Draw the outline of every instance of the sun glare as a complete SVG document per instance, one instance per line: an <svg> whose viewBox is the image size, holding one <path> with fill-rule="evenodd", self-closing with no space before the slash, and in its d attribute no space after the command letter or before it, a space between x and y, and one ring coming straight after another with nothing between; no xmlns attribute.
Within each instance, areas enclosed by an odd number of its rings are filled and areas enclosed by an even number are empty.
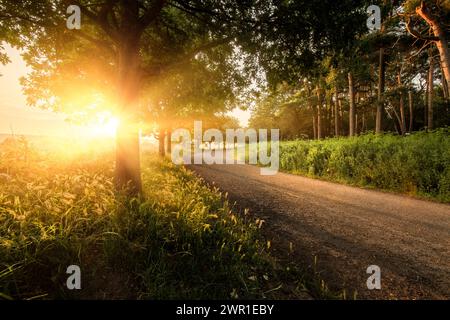
<svg viewBox="0 0 450 320"><path fill-rule="evenodd" d="M111 116L107 116L109 117L102 118L95 122L87 126L87 132L86 132L89 137L114 137L116 133L116 131L120 122L118 118Z"/></svg>
<svg viewBox="0 0 450 320"><path fill-rule="evenodd" d="M103 129L105 134L109 136L115 136L119 123L119 119L114 117L112 117L108 122L104 124Z"/></svg>

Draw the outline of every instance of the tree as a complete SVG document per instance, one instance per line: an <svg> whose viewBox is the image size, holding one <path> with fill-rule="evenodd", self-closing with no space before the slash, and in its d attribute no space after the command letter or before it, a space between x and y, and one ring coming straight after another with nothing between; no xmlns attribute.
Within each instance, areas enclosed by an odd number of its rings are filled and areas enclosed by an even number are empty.
<svg viewBox="0 0 450 320"><path fill-rule="evenodd" d="M450 51L448 41L448 37L449 27L448 22L450 18L450 1L446 0L430 0L426 1L412 0L408 0L405 5L407 20L407 28L410 34L419 39L433 42L436 46L439 52L440 58L440 64L446 81L445 88L450 82ZM413 18L421 18L427 25L430 29L431 36L424 34L413 26Z"/></svg>
<svg viewBox="0 0 450 320"><path fill-rule="evenodd" d="M381 44L379 49L378 76L378 93L377 100L376 119L376 123L375 132L379 134L382 130L382 123L384 106L383 101L383 94L385 90L385 83L386 61L386 45L383 40L383 37L386 32L388 16L391 9L390 1L386 0L383 0L382 13L383 11L382 23L380 33L382 39Z"/></svg>
<svg viewBox="0 0 450 320"><path fill-rule="evenodd" d="M406 122L405 113L404 100L404 96L402 90L402 86L403 86L402 82L402 78L401 73L402 71L400 67L397 78L398 79L399 93L400 96L399 101L400 118L400 122L401 134L404 135L406 134Z"/></svg>
<svg viewBox="0 0 450 320"><path fill-rule="evenodd" d="M95 96L101 93L114 103L116 113L121 119L117 133L115 181L119 190L128 185L133 195L141 192L140 168L138 134L138 124L142 114L140 98L144 84L157 81L181 68L188 62L196 59L200 53L204 53L220 45L227 45L242 34L241 30L252 30L263 21L267 3L263 1L243 3L239 1L205 1L201 2L177 0L172 1L158 0L151 1L137 0L108 0L103 2L54 0L17 2L5 0L1 4L1 27L11 31L6 40L26 50L26 60L33 66L33 72L25 83L31 96L29 102L51 108L56 105L64 112L67 106L61 104L62 98L51 104L50 98L75 94L66 87L74 78L85 84L84 91L76 93L83 95L88 92ZM83 15L82 30L66 30L65 25L66 9L69 4L78 5ZM44 84L48 77L54 80L49 86ZM86 88L88 83L97 83L97 87ZM111 94L105 94L106 88L113 88ZM97 70L89 70L95 65ZM225 49L221 54L228 54Z"/></svg>
<svg viewBox="0 0 450 320"><path fill-rule="evenodd" d="M433 110L434 88L434 59L433 52L430 48L429 53L429 61L428 82L428 88L427 93L428 91L427 116L427 130L432 130L433 128Z"/></svg>
<svg viewBox="0 0 450 320"><path fill-rule="evenodd" d="M348 75L349 95L349 103L350 107L349 112L349 136L351 137L355 135L355 88L354 84L353 73L349 71Z"/></svg>
<svg viewBox="0 0 450 320"><path fill-rule="evenodd" d="M178 73L162 78L158 83L150 83L143 89L147 93L145 99L147 106L147 122L156 122L159 126L157 136L159 143L160 156L165 156L165 143L169 154L171 150L170 136L171 131L179 126L185 128L191 127L194 121L209 119L217 114L229 111L234 105L239 103L241 98L240 93L248 84L246 80L250 78L232 66L235 61L232 57L220 61L211 61L206 55L186 65Z"/></svg>
<svg viewBox="0 0 450 320"><path fill-rule="evenodd" d="M70 109L80 111L84 104L71 101L67 97L75 95L98 98L100 104L115 106L114 111L121 119L117 134L116 173L116 184L119 189L129 184L134 194L141 192L138 134L138 125L144 113L141 98L145 84L158 82L167 75L175 74L188 63L220 46L223 50L218 50L210 57L230 56L232 47L239 46L243 52L251 53L245 67L251 66L250 60L255 59L266 71L271 84L287 67L290 71L283 76L288 78L302 70L306 70L329 49L343 46L346 39L357 33L353 25L364 25L364 15L358 9L363 2L348 0L336 2L329 0L318 3L309 1L244 1L136 0L106 0L101 2L52 0L17 2L13 0L4 0L1 4L1 26L8 31L8 42L25 49L27 61L33 66L33 72L25 82L30 104L67 111L67 105L62 103L65 95ZM83 15L82 30L69 30L65 28L66 9L69 4L79 6ZM65 84L75 81L81 90L70 90ZM342 33L350 36L342 38Z"/></svg>

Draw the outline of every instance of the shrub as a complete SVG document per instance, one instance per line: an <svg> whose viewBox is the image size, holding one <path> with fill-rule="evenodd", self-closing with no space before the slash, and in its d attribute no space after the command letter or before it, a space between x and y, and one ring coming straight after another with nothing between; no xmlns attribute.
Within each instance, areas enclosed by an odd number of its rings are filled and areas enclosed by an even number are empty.
<svg viewBox="0 0 450 320"><path fill-rule="evenodd" d="M403 137L390 134L380 135L368 134L351 138L336 138L317 141L298 141L284 142L280 143L280 165L282 170L337 181L346 182L352 184L427 196L446 202L450 202L449 180L450 154L450 130L446 128L429 133L422 132Z"/></svg>

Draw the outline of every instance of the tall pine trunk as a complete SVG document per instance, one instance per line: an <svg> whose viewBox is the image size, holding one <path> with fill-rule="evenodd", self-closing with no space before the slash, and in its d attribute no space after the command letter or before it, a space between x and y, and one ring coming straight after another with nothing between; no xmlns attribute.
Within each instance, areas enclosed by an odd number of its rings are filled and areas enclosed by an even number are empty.
<svg viewBox="0 0 450 320"><path fill-rule="evenodd" d="M354 81L352 72L349 72L348 75L349 95L349 136L354 136L355 134L355 98Z"/></svg>
<svg viewBox="0 0 450 320"><path fill-rule="evenodd" d="M381 133L382 129L382 122L384 106L383 101L383 95L385 88L385 71L386 67L385 50L384 48L380 48L379 53L379 68L378 91L377 101L376 124L376 134Z"/></svg>
<svg viewBox="0 0 450 320"><path fill-rule="evenodd" d="M342 103L342 99L338 100L339 108L339 131L340 135L344 135L343 129L344 127L344 122L343 124L344 118L344 113Z"/></svg>
<svg viewBox="0 0 450 320"><path fill-rule="evenodd" d="M408 93L409 111L409 132L410 134L413 130L414 111L413 104L413 95L411 90L409 90Z"/></svg>
<svg viewBox="0 0 450 320"><path fill-rule="evenodd" d="M440 68L441 74L441 78L443 93L445 101L446 100L450 100L450 96L449 87L447 82L445 78L444 71L442 64L441 62Z"/></svg>
<svg viewBox="0 0 450 320"><path fill-rule="evenodd" d="M385 91L385 85L386 79L385 81L386 67L386 52L383 43L379 51L379 70L378 87L377 102L376 119L375 130L377 134L381 133L383 128L382 124L384 112L384 108L383 95ZM383 16L383 20L381 26L381 37L385 32L386 28L385 21L385 17ZM384 7L388 6L390 0L384 0L383 3ZM391 14L387 15L390 16Z"/></svg>
<svg viewBox="0 0 450 320"><path fill-rule="evenodd" d="M427 120L427 130L433 130L433 111L434 89L434 59L432 50L430 48L429 53L429 61L428 82L428 87Z"/></svg>
<svg viewBox="0 0 450 320"><path fill-rule="evenodd" d="M433 32L434 36L437 40L435 42L439 52L440 60L443 73L448 85L450 82L450 51L446 34L445 29L433 15L429 10L429 9L424 1L422 1L420 7L416 8L416 13L423 19L424 19L431 28Z"/></svg>
<svg viewBox="0 0 450 320"><path fill-rule="evenodd" d="M321 112L322 108L322 98L321 91L319 86L317 86L317 96L318 100L317 109L317 139L319 139L319 141L322 137L322 116Z"/></svg>
<svg viewBox="0 0 450 320"><path fill-rule="evenodd" d="M406 125L404 105L404 98L403 93L404 92L400 91L399 110L400 108L400 124L401 134L404 135L406 134ZM401 89L402 85L401 78L401 73L399 70L398 78L397 76L399 89Z"/></svg>
<svg viewBox="0 0 450 320"><path fill-rule="evenodd" d="M339 109L339 94L338 89L336 89L335 94L334 113L334 118L335 136L338 137L339 135L339 114L340 116Z"/></svg>

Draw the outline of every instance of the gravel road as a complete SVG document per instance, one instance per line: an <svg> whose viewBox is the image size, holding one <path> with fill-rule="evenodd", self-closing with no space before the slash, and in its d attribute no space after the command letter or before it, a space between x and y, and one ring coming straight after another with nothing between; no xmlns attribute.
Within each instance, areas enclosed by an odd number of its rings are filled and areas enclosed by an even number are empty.
<svg viewBox="0 0 450 320"><path fill-rule="evenodd" d="M271 239L276 255L287 255L291 242L294 248L294 259L305 266L312 266L316 256L317 262L316 267L329 287L335 290L345 290L351 297L355 291L359 299L450 299L450 205L442 204L415 199L405 196L363 189L281 173L274 176L261 176L259 168L247 165L198 165L189 167L210 184L215 186L228 193L229 198L241 210L248 207L252 214L265 220L264 235ZM369 276L366 272L368 265L378 265L381 269L381 290L368 290L366 283Z"/></svg>

